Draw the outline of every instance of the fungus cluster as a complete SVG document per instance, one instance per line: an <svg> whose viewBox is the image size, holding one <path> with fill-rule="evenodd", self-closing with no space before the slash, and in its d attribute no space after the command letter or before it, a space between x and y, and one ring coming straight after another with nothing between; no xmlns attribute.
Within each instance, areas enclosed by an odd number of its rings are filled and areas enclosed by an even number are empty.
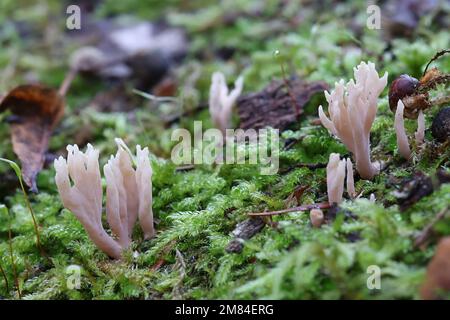
<svg viewBox="0 0 450 320"><path fill-rule="evenodd" d="M239 77L235 82L235 87L230 93L224 76L222 72L215 72L212 76L212 80L210 88L209 101L209 109L214 126L221 131L225 138L226 129L230 127L233 107L241 93L243 88L243 78Z"/></svg>
<svg viewBox="0 0 450 320"><path fill-rule="evenodd" d="M356 193L354 184L353 165L349 158L340 160L340 155L336 153L332 153L329 157L329 161L326 168L327 178L327 185L328 201L330 205L342 203L344 188L344 183L346 186L348 195L352 198L356 198ZM321 209L312 209L310 212L310 219L313 226L318 228L324 223L324 215Z"/></svg>
<svg viewBox="0 0 450 320"><path fill-rule="evenodd" d="M346 183L347 191L350 197L354 198L356 195L354 184L353 165L350 159L346 159L340 160L340 155L336 153L332 153L329 157L329 161L326 169L327 175L327 186L328 200L330 204L338 204L342 202L342 198L344 190L344 183L347 175Z"/></svg>
<svg viewBox="0 0 450 320"><path fill-rule="evenodd" d="M120 259L123 251L129 247L134 226L138 219L146 239L154 236L152 205L152 186L151 182L152 170L149 159L149 152L147 148L142 149L138 144L136 158L136 169L133 168L133 162L128 149L121 139L116 139L118 150L116 155L111 157L103 169L106 182L106 214L108 223L115 237L110 236L103 227L102 220L103 211L102 204L103 193L99 163L99 151L89 144L85 153L79 150L78 145L71 145L67 146L68 155L67 160L61 157L54 162L56 172L55 181L64 206L72 212L82 224L94 244L109 256L116 259Z"/></svg>
<svg viewBox="0 0 450 320"><path fill-rule="evenodd" d="M325 115L322 106L319 106L319 116L322 123L331 133L340 139L353 154L356 165L356 169L362 178L367 179L372 179L379 171L379 165L370 161L370 131L377 112L377 100L387 83L387 72L380 78L373 63L369 63L361 62L354 70L354 78L345 85L343 80L335 84L335 89L331 93L325 92L325 96L329 105L328 110L330 118Z"/></svg>

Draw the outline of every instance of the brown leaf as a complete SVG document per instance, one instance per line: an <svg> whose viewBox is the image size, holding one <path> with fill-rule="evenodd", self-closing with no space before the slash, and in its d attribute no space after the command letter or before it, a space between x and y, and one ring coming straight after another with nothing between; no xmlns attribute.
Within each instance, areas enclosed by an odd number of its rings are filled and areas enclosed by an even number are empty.
<svg viewBox="0 0 450 320"><path fill-rule="evenodd" d="M56 90L39 85L21 85L10 91L0 104L0 113L8 109L11 110L10 124L13 149L21 162L24 181L30 187L32 191L37 191L36 181L36 177L43 166L49 140L53 129L61 118L64 112L64 99Z"/></svg>
<svg viewBox="0 0 450 320"><path fill-rule="evenodd" d="M421 298L429 300L436 299L440 299L440 292L447 296L450 291L450 237L444 237L439 243L436 249L436 252L433 258L429 264L427 270L426 279L421 289Z"/></svg>
<svg viewBox="0 0 450 320"><path fill-rule="evenodd" d="M289 90L288 90L284 81L274 81L261 91L244 96L238 100L237 105L239 116L241 120L240 124L240 128L245 129L258 129L270 126L273 128L283 130L293 123L297 122L299 117L303 112L303 108L315 93L322 92L329 87L323 82L317 82L307 83L299 79L288 80Z"/></svg>

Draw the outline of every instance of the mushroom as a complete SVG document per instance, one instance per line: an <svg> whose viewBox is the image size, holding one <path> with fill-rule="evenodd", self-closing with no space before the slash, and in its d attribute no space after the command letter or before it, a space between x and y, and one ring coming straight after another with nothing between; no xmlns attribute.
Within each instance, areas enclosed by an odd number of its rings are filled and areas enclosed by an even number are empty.
<svg viewBox="0 0 450 320"><path fill-rule="evenodd" d="M395 122L394 124L396 132L397 142L399 152L405 159L409 160L412 154L406 133L404 125L404 111L405 107L403 101L398 99L397 107L395 113ZM425 120L424 115L422 110L420 110L417 117L418 125L415 135L416 144L419 146L424 143L425 129Z"/></svg>
<svg viewBox="0 0 450 320"><path fill-rule="evenodd" d="M116 139L118 150L116 155L112 156L104 167L104 172L106 180L106 213L108 223L117 240L107 234L102 225L102 200L103 194L100 171L98 162L99 152L89 144L86 153L81 152L77 145L67 146L68 154L67 161L62 157L55 160L54 164L56 172L55 181L64 206L72 212L82 224L95 245L112 258L120 259L123 251L130 246L133 228L138 218L146 239L154 236L151 184L152 171L148 156L149 152L147 148L142 149L137 145L136 170L134 169L129 151L121 139Z"/></svg>
<svg viewBox="0 0 450 320"><path fill-rule="evenodd" d="M399 153L406 159L410 159L411 155L411 151L408 140L405 130L404 123L404 116L403 118L404 110L404 105L402 101L403 100L398 100L397 107L395 115L395 127L398 149L399 149Z"/></svg>
<svg viewBox="0 0 450 320"><path fill-rule="evenodd" d="M344 183L346 166L346 160L340 160L340 155L336 153L332 153L329 157L329 161L326 169L327 175L327 186L328 200L330 204L341 203L342 199L344 187Z"/></svg>
<svg viewBox="0 0 450 320"><path fill-rule="evenodd" d="M318 209L312 209L310 212L310 218L312 225L316 228L320 228L324 221L324 215L322 210Z"/></svg>
<svg viewBox="0 0 450 320"><path fill-rule="evenodd" d="M214 126L221 131L225 138L226 129L230 127L231 121L232 109L243 88L243 79L241 75L235 82L235 87L230 93L224 76L222 72L215 72L212 76L212 80L210 89L209 104L209 109Z"/></svg>
<svg viewBox="0 0 450 320"><path fill-rule="evenodd" d="M354 198L356 197L356 193L354 184L354 180L353 165L350 158L347 158L346 161L346 169L347 173L346 182L346 186L348 195L352 198Z"/></svg>
<svg viewBox="0 0 450 320"><path fill-rule="evenodd" d="M325 96L329 105L329 109L330 119L324 114L322 106L319 106L319 116L322 123L330 132L337 137L344 143L348 150L352 152L355 158L356 168L362 178L367 179L372 179L379 171L379 165L370 161L370 131L377 112L377 100L387 83L387 72L380 79L373 63L369 63L361 62L354 70L355 82L352 78L345 86L343 80L335 84L335 90L329 93L325 90Z"/></svg>
<svg viewBox="0 0 450 320"><path fill-rule="evenodd" d="M420 110L418 116L418 126L415 135L416 144L419 146L419 145L423 144L425 135L425 119L424 114L422 110Z"/></svg>
<svg viewBox="0 0 450 320"><path fill-rule="evenodd" d="M55 159L54 165L56 172L55 181L64 206L72 212L81 223L85 229L93 243L101 250L111 257L119 259L123 249L119 243L106 233L102 225L102 191L100 171L98 162L99 152L89 144L86 153L83 153L79 150L77 145L67 147L68 154L67 161L62 157ZM72 179L73 187L71 184Z"/></svg>

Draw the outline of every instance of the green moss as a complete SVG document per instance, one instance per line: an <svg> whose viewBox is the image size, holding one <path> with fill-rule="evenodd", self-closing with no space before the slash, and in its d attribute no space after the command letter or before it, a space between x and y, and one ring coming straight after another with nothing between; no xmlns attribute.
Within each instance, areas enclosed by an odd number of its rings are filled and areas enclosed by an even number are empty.
<svg viewBox="0 0 450 320"><path fill-rule="evenodd" d="M440 166L449 170L449 150L436 154L437 147L428 131L423 151L413 144L414 160L408 164L398 155L392 113L389 109L386 89L379 102L378 115L371 132L372 157L386 162L390 166L372 181L356 180L356 189L363 199L374 193L378 201L374 204L364 199L344 202L343 207L351 211L355 218L338 215L335 221L318 229L312 228L308 213L294 212L273 217L273 223L245 242L242 252L232 254L225 251L236 224L248 218L246 213L282 209L295 200L287 201L297 186L308 186L298 201L302 204L326 201L326 170L294 166L298 164L326 163L330 153L337 152L346 157L350 156L345 147L322 127L310 125L320 104L327 105L321 94L310 102L302 119L289 130L282 133L280 145L291 139L299 140L288 149L280 151L280 173L272 176L261 175L259 165L197 166L191 171L178 171L169 159L172 146L170 135L174 128L183 127L193 132L193 120L203 120L205 129L211 126L207 110L193 112L168 128L144 103L133 110L133 124L126 112L107 113L84 107L97 93L108 87L99 80L78 77L69 93L65 117L51 139L50 152L63 153L65 145L74 143L80 128L90 128L92 143L101 150L101 165L114 150L113 137L123 137L129 145L139 144L150 147L152 152L154 213L157 223L157 237L144 242L138 229L132 247L121 262L110 260L90 242L82 226L71 213L62 207L53 181L54 171L50 166L41 172L38 182L40 193L30 197L39 224L45 256L36 248L33 225L22 193L2 184L3 175L9 174L10 168L0 163L0 190L7 189L0 200L9 210L0 210L0 264L5 271L9 289L0 276L0 297L18 298L14 282L14 268L10 255L8 232L11 228L12 254L23 297L27 299L180 299L269 298L282 299L416 299L427 264L434 252L434 242L425 251L413 248L414 237L450 202L450 185L446 184L401 214L397 208L389 181L411 176L416 169L432 175ZM185 28L190 40L189 52L186 59L172 71L177 79L179 99L183 98L182 112L191 111L208 99L211 74L217 70L223 71L231 84L241 73L245 79L244 93L262 89L272 80L282 77L281 66L285 67L288 76L295 75L309 81L322 80L332 87L335 81L352 78L354 66L361 60L374 61L380 73L388 71L390 81L403 72L419 77L428 59L450 43L448 30L438 30L433 21L423 21L414 40L395 40L388 44L379 32L363 28L358 32L348 24L350 18L364 26L366 3L362 1L339 4L332 13L320 12L308 6L298 7L295 1L280 10L280 0L224 1L205 6L206 1L157 1L151 4L141 1L107 1L101 3L94 13L98 18L126 13L147 19L165 16L169 22ZM0 92L5 92L30 75L51 86L58 86L63 77L73 43L59 50L48 50L55 43L43 44L35 36L21 37L12 21L23 21L43 33L50 13L62 12L60 2L47 0L48 6L28 5L16 11L16 2L1 1L0 70L6 69L16 57L17 65L12 75L0 81ZM382 271L382 290L369 290L366 284L369 265L378 265ZM0 125L0 157L14 159L7 125ZM76 290L67 288L67 267L71 265L81 266L81 287ZM450 234L449 218L435 225L436 234L441 236ZM432 64L449 71L450 60L447 56ZM172 105L152 105L152 109L162 113L174 109ZM411 135L416 130L417 122L406 120L406 130ZM428 129L437 110L433 108L425 114ZM217 58L217 51L232 48L230 57ZM301 24L296 24L296 12L303 12ZM441 94L446 88L438 88L434 94Z"/></svg>

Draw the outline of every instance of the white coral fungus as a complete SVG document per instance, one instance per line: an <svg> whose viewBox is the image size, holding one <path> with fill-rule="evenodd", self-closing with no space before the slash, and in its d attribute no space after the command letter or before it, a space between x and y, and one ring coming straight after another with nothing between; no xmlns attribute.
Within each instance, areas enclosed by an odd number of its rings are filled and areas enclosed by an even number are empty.
<svg viewBox="0 0 450 320"><path fill-rule="evenodd" d="M229 128L231 124L232 109L243 88L243 79L241 75L235 82L235 87L230 93L224 76L222 72L215 72L212 76L212 80L210 88L209 103L209 109L214 126L221 131L225 137L225 130Z"/></svg>
<svg viewBox="0 0 450 320"><path fill-rule="evenodd" d="M379 166L370 160L370 131L376 115L377 109L377 101L380 94L387 84L387 72L380 78L373 63L369 63L361 62L354 70L354 74L355 80L351 80L345 85L343 80L335 84L335 89L330 93L324 92L329 105L328 110L330 115L330 119L324 114L322 106L319 107L319 116L322 123L331 133L337 137L344 143L348 150L352 152L355 158L356 168L362 178L367 179L372 179L379 171Z"/></svg>
<svg viewBox="0 0 450 320"><path fill-rule="evenodd" d="M152 207L152 188L151 181L152 171L148 157L149 153L147 148L142 149L137 145L136 171L133 167L131 155L122 140L116 139L118 150L116 155L112 156L104 168L104 172L106 180L106 214L108 223L115 238L107 234L102 225L102 200L103 194L99 164L99 152L89 144L85 153L81 152L76 144L67 146L68 155L67 160L60 156L54 163L56 172L55 181L64 206L72 212L82 224L95 245L109 256L117 259L121 258L123 250L127 249L131 242L131 235L136 221L138 218L146 239L152 237L154 233Z"/></svg>

